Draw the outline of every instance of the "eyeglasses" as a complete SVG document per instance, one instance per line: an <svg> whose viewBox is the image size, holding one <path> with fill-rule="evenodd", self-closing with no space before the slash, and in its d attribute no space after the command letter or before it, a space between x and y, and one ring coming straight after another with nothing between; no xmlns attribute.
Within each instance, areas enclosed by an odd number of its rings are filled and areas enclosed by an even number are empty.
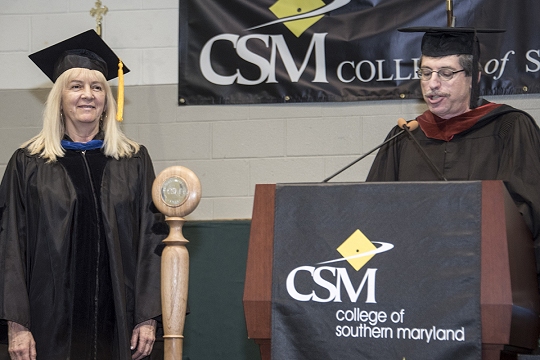
<svg viewBox="0 0 540 360"><path fill-rule="evenodd" d="M456 73L459 73L465 71L464 69L458 70L453 70L449 68L444 68L437 70L433 70L426 68L421 68L416 72L420 80L426 81L431 79L433 73L437 73L440 79L446 81L448 81L452 79Z"/></svg>

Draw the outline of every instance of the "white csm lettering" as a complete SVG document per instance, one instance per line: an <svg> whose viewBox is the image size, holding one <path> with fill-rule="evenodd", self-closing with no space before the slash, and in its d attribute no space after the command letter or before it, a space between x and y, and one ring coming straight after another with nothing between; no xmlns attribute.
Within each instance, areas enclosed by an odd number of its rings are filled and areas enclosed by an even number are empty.
<svg viewBox="0 0 540 360"><path fill-rule="evenodd" d="M354 79L354 77L353 77L349 79L345 79L342 74L343 70L342 70L344 65L350 65L353 69L354 67L354 62L350 61L346 61L339 64L337 70L337 74L338 78L341 82L348 83L352 82Z"/></svg>
<svg viewBox="0 0 540 360"><path fill-rule="evenodd" d="M538 58L539 56L540 58L540 50L530 50L526 53L526 57L528 61L537 66L535 67L537 68L530 68L527 64L526 67L526 72L536 72L540 71L540 62ZM532 54L536 54L536 59L532 57Z"/></svg>
<svg viewBox="0 0 540 360"><path fill-rule="evenodd" d="M284 38L283 35L270 35L253 34L242 37L232 34L220 34L210 39L203 47L200 54L199 64L202 74L208 81L218 85L230 85L236 82L243 85L257 85L266 81L268 83L276 83L276 62L278 52L292 82L297 82L306 69L309 60L313 52L315 59L315 74L313 82L327 82L326 73L325 45L324 41L327 33L313 34L313 36L302 64L298 69ZM247 79L241 73L241 69L236 69L236 73L232 75L221 75L216 72L212 66L212 47L218 41L229 41L235 49L239 57L249 63L258 67L260 71L260 75L258 79ZM257 40L263 42L265 47L271 49L270 60L265 59L264 57L249 50L247 44L251 40Z"/></svg>
<svg viewBox="0 0 540 360"><path fill-rule="evenodd" d="M377 81L386 81L394 79L392 74L390 77L386 78L383 77L383 65L385 61L386 60L376 60L376 61L378 65L378 76Z"/></svg>
<svg viewBox="0 0 540 360"><path fill-rule="evenodd" d="M252 39L256 39L260 40L268 47L269 36L265 35L248 35L239 39L237 46L237 53L239 57L246 61L255 65L260 69L260 75L258 79L250 81L242 76L239 70L237 70L238 78L238 84L247 85L256 85L262 83L270 75L271 69L267 60L261 56L254 53L248 50L247 45L248 40Z"/></svg>
<svg viewBox="0 0 540 360"><path fill-rule="evenodd" d="M511 50L504 55L499 64L499 60L495 59L492 59L488 61L484 67L484 72L489 75L493 74L494 73L499 70L500 67L499 75L493 77L494 80L497 80L501 78L504 72L506 65L506 64L509 60L509 56L512 54L515 54L515 51Z"/></svg>
<svg viewBox="0 0 540 360"><path fill-rule="evenodd" d="M367 280L367 290L366 303L376 303L375 294L375 278L377 269L367 269L361 283L356 292L355 291L348 274L345 268L337 268L338 272L337 287L337 295L333 302L341 302L340 284L343 283L348 295L351 302L356 302Z"/></svg>
<svg viewBox="0 0 540 360"><path fill-rule="evenodd" d="M300 69L297 69L295 62L284 39L283 35L273 35L272 38L271 67L274 71L273 76L269 78L269 82L278 82L275 80L276 54L279 53L289 76L292 82L297 82L302 74L304 72L312 52L315 48L315 77L312 82L328 82L326 76L326 70L325 47L324 39L328 33L315 33L312 38L307 52Z"/></svg>
<svg viewBox="0 0 540 360"><path fill-rule="evenodd" d="M329 302L338 296L339 290L334 285L321 277L321 271L325 270L331 272L334 277L337 269L336 268L330 267L320 267L315 270L313 275L313 279L316 284L328 290L329 294L328 298L319 298L314 292L312 301L321 302Z"/></svg>
<svg viewBox="0 0 540 360"><path fill-rule="evenodd" d="M348 273L345 268L323 267L316 268L309 266L301 266L291 271L287 277L286 282L286 287L289 294L292 298L298 301L332 302L342 302L341 297L341 285L342 283L351 302L356 302L365 286L366 288L366 303L376 303L375 291L376 275L377 269L367 269L365 274L357 290L355 290ZM295 277L299 271L308 271L313 279L314 283L327 290L329 295L325 299L316 295L315 290L313 290L308 294L302 294L298 292L295 286ZM335 279L335 284L323 278L320 273L327 270Z"/></svg>
<svg viewBox="0 0 540 360"><path fill-rule="evenodd" d="M365 60L360 61L356 66L354 61L344 61L339 64L336 70L337 76L340 81L344 83L350 83L356 78L362 82L366 83L371 81L376 77L377 77L376 81L386 81L395 80L399 81L401 80L418 79L416 72L419 66L420 58L413 58L414 75L409 73L406 77L401 75L401 63L404 59L394 59L395 67L395 73L387 77L384 77L383 67L385 60L375 60L376 64L371 61ZM343 73L349 68L354 70L355 77L351 77L346 78Z"/></svg>
<svg viewBox="0 0 540 360"><path fill-rule="evenodd" d="M213 44L218 41L224 40L232 43L236 49L236 44L239 37L238 35L228 34L220 34L210 39L204 46L201 51L199 61L199 65L202 73L205 78L209 81L215 84L220 85L230 85L234 83L237 77L237 74L228 76L218 75L213 69L211 63L211 52Z"/></svg>
<svg viewBox="0 0 540 360"><path fill-rule="evenodd" d="M414 75L413 79L419 79L418 74L415 72L419 69L420 65L420 58L413 58L414 68Z"/></svg>
<svg viewBox="0 0 540 360"><path fill-rule="evenodd" d="M396 76L395 80L399 81L402 80L410 80L412 75L410 74L406 77L402 77L401 74L401 67L400 62L401 64L402 59L394 59L394 61L396 65Z"/></svg>
<svg viewBox="0 0 540 360"><path fill-rule="evenodd" d="M362 60L364 61L359 62L357 66L356 65L356 70L355 72L358 79L363 82L369 82L374 78L376 74L376 70L375 65L371 62L367 60ZM361 67L364 63L368 64L370 68L371 72L371 75L366 79L363 78L361 74Z"/></svg>
<svg viewBox="0 0 540 360"><path fill-rule="evenodd" d="M301 266L291 271L287 277L286 283L286 287L289 294L293 299L300 301L310 301L315 291L313 291L309 294L300 294L296 289L294 283L296 274L300 271L308 271L312 277L315 268L310 266Z"/></svg>

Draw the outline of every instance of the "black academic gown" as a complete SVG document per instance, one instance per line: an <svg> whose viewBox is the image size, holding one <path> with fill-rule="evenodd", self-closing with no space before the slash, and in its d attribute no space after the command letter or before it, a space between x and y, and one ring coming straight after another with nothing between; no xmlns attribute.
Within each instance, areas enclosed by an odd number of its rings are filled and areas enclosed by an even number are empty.
<svg viewBox="0 0 540 360"><path fill-rule="evenodd" d="M24 149L17 150L7 166L0 190L0 319L14 321L28 327L36 340L37 355L39 360L80 359L131 359L131 352L129 348L132 331L136 324L160 316L160 259L161 241L164 237L163 218L152 204L151 188L155 176L150 158L145 148L132 157L117 160L104 156L98 149L85 152L68 150L65 157L54 163L47 163L37 156L30 156Z"/></svg>
<svg viewBox="0 0 540 360"><path fill-rule="evenodd" d="M509 192L532 232L535 240L535 250L538 264L540 260L540 130L532 117L524 112L503 104L477 121L471 128L455 135L449 142L428 138L419 127L412 132L439 171L449 180L503 180ZM437 181L438 177L423 158L412 140L404 134L380 149L371 168L366 181ZM401 130L396 126L387 137L392 136Z"/></svg>

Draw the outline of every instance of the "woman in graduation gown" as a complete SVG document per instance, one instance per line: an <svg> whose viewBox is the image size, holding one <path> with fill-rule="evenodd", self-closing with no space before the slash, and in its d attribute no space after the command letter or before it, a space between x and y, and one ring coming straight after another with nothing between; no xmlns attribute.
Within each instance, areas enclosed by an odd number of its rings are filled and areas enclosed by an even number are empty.
<svg viewBox="0 0 540 360"><path fill-rule="evenodd" d="M94 31L91 30L29 56L54 82L45 107L42 131L15 151L6 169L0 188L0 318L8 327L10 357L17 359L57 360L62 359L142 359L150 354L155 338L156 319L160 314L160 245L164 235L163 219L152 203L151 188L155 176L151 160L145 147L127 138L122 132L115 118L116 104L107 80L116 77L118 59Z"/></svg>

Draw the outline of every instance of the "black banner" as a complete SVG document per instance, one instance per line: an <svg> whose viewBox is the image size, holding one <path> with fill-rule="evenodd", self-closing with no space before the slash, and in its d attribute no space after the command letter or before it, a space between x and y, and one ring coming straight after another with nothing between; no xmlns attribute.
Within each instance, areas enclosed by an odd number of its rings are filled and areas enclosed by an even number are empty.
<svg viewBox="0 0 540 360"><path fill-rule="evenodd" d="M379 360L397 359L481 360L480 289L480 242L481 182L461 183L440 183L332 184L296 185L277 185L276 196L272 304L272 360L345 360L350 359Z"/></svg>
<svg viewBox="0 0 540 360"><path fill-rule="evenodd" d="M397 32L397 28L413 26L447 26L446 0L199 0L180 0L179 43L179 105L350 101L384 99L421 98L419 81L415 73L420 55L421 34ZM538 35L538 16L540 12L540 0L454 0L454 13L457 27L504 28L505 34L479 34L481 45L481 61L484 71L481 83L481 95L540 93L540 39Z"/></svg>

